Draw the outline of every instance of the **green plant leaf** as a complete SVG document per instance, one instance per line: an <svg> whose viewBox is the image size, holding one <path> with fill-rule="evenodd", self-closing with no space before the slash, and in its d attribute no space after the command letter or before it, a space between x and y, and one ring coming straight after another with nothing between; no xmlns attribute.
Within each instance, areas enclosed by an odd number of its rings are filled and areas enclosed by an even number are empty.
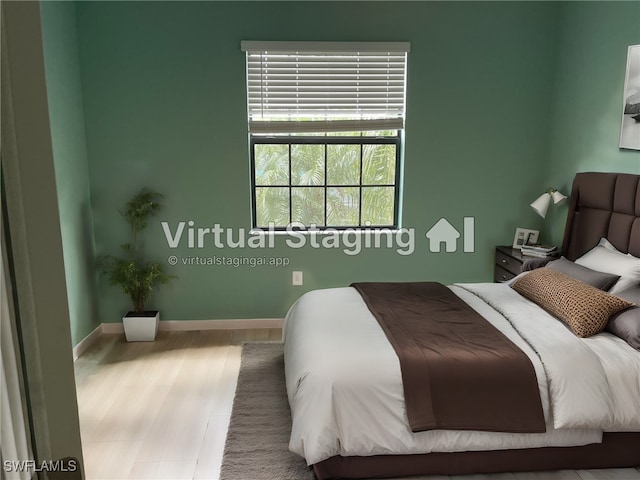
<svg viewBox="0 0 640 480"><path fill-rule="evenodd" d="M131 241L120 245L127 254L124 258L107 255L99 258L99 266L102 272L108 279L110 285L120 287L123 293L130 298L135 313L145 312L145 305L158 285L167 283L176 277L165 273L162 263L144 261L138 249L138 234L148 226L149 219L160 211L162 207L159 201L165 196L145 187L126 204L125 208L121 213L130 225Z"/></svg>

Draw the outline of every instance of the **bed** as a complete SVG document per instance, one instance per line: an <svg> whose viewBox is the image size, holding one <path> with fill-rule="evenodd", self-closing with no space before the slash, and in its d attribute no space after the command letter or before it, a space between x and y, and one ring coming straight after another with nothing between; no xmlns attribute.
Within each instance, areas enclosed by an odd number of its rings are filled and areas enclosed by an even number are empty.
<svg viewBox="0 0 640 480"><path fill-rule="evenodd" d="M360 293L351 287L312 291L302 296L290 309L284 325L286 385L292 416L291 450L304 457L319 479L396 477L423 474L454 474L640 466L640 351L618 335L606 331L586 338L577 337L565 324L507 284L453 284L446 291L482 317L529 360L539 396L538 400L543 430L530 425L517 432L489 426L486 431L471 427L449 428L435 426L416 429L405 402L404 369L382 323L377 322ZM635 262L640 255L640 175L609 173L579 173L574 179L562 250L567 263L593 260L592 249L605 247L615 252L635 276ZM634 288L638 288L638 277L623 277ZM634 309L618 307L620 313ZM456 382L449 382L455 392Z"/></svg>

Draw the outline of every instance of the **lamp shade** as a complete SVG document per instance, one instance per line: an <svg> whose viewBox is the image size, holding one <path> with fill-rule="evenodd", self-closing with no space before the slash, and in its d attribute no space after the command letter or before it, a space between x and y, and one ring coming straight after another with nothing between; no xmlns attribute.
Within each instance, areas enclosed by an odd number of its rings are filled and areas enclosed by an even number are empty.
<svg viewBox="0 0 640 480"><path fill-rule="evenodd" d="M553 196L549 193L544 193L539 197L532 203L530 205L533 209L539 215L543 218L545 218L550 204Z"/></svg>
<svg viewBox="0 0 640 480"><path fill-rule="evenodd" d="M563 202L567 197L557 190L554 190L551 194L554 204L558 205L559 204Z"/></svg>

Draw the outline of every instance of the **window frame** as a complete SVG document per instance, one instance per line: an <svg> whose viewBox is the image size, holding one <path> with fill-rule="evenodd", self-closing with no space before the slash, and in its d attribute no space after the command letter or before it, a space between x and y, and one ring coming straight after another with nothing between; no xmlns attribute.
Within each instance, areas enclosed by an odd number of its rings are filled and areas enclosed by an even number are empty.
<svg viewBox="0 0 640 480"><path fill-rule="evenodd" d="M320 136L286 135L274 135L250 134L251 180L251 203L252 229L256 231L287 231L288 227L276 226L258 226L257 221L256 188L289 188L289 225L292 225L292 189L297 187L306 188L320 188L324 190L324 225L314 225L318 231L333 230L368 230L395 229L399 228L399 216L401 169L401 153L403 141L403 130L398 130L395 136L369 136L365 135L353 136L328 135ZM289 183L284 185L256 185L255 146L264 144L288 144ZM291 164L291 145L324 145L324 181L322 185L292 185ZM327 145L361 145L359 183L352 185L327 185L328 166L327 159ZM363 145L395 145L395 168L393 184L362 184L362 169L363 165L362 150ZM362 225L362 187L394 187L393 225ZM358 217L358 225L327 225L327 190L334 187L359 188ZM306 229L312 225L305 225Z"/></svg>

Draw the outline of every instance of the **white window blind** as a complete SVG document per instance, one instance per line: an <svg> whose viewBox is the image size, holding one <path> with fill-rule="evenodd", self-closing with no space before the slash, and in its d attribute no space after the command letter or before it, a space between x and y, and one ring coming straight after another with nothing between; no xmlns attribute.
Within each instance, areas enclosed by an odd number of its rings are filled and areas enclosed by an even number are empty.
<svg viewBox="0 0 640 480"><path fill-rule="evenodd" d="M406 76L407 54L411 44L401 42L387 43L297 42L245 42L240 47L246 52L247 66L247 92L249 131L256 133L386 130L404 128L406 96Z"/></svg>

